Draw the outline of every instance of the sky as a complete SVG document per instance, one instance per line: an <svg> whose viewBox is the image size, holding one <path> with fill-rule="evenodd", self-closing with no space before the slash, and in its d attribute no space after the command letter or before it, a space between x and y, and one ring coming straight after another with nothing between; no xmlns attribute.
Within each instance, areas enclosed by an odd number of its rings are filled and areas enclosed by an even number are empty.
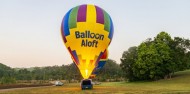
<svg viewBox="0 0 190 94"><path fill-rule="evenodd" d="M94 4L104 9L111 17L113 21L114 27L114 33L113 37L112 42L108 48L109 50L109 58L115 60L119 65L122 53L132 46L138 46L142 42L148 38L154 38L159 32L164 31L170 34L172 38L177 36L182 37L189 39L190 35L190 0L1 0L0 3L0 62L11 67L18 67L16 68L27 67L25 68L39 66L37 67L48 66L72 64L72 60L70 55L65 46L62 40L60 32L61 23L64 16L68 10L76 6L83 4Z"/></svg>

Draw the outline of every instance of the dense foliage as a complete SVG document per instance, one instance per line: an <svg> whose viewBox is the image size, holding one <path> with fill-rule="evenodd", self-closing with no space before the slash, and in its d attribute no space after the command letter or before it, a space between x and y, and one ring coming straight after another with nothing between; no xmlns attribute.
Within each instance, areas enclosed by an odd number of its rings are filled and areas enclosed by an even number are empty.
<svg viewBox="0 0 190 94"><path fill-rule="evenodd" d="M109 80L116 81L120 81L122 76L123 76L123 73L119 65L119 64L116 63L116 61L110 59L109 58L103 68L99 71L98 72L97 76L94 78L100 81L104 81L108 80L111 81Z"/></svg>
<svg viewBox="0 0 190 94"><path fill-rule="evenodd" d="M143 42L137 47L132 47L127 50L129 51L125 51L122 56L120 65L122 69L125 73L125 77L130 81L143 80L156 80L164 78L171 78L171 77L174 72L184 70L190 68L190 51L189 53L190 46L190 42L188 39L184 39L179 37L175 37L173 40L171 37L168 33L164 32L160 32L153 40L150 38Z"/></svg>
<svg viewBox="0 0 190 94"><path fill-rule="evenodd" d="M39 67L27 68L11 68L7 66L0 63L0 83L2 84L15 83L17 79L18 80L66 80L70 82L73 80L78 80L79 82L82 78L79 71L77 67L74 63L68 65L56 66ZM122 73L120 68L119 64L118 64L114 61L109 59L105 65L99 72L100 73L96 76L96 80L103 81L104 81L107 79L113 79L121 77L121 73Z"/></svg>

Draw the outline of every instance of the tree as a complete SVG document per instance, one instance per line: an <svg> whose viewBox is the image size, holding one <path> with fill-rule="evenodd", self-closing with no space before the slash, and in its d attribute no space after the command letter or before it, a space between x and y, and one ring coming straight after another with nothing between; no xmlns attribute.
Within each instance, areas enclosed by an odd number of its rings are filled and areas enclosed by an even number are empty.
<svg viewBox="0 0 190 94"><path fill-rule="evenodd" d="M163 43L157 42L156 43L154 39L154 41L150 41L141 43L138 47L138 57L135 64L133 68L134 74L138 79L139 80L157 80L163 78L165 74L164 69L167 69L163 66L165 66L167 59L169 56L169 50L168 46L167 46Z"/></svg>
<svg viewBox="0 0 190 94"><path fill-rule="evenodd" d="M43 80L44 74L43 76L44 72L42 69L43 68L38 67L34 67L33 71L31 72L32 74L32 79L35 80Z"/></svg>
<svg viewBox="0 0 190 94"><path fill-rule="evenodd" d="M117 80L118 77L118 79L122 77L122 71L119 65L119 64L116 63L116 61L110 59L109 58L103 68L99 71L96 77L96 79L99 79L101 81L105 81L107 79L112 79Z"/></svg>
<svg viewBox="0 0 190 94"><path fill-rule="evenodd" d="M81 80L82 78L82 77L79 70L78 69L78 68L75 64L74 62L66 66L65 73L65 79L69 80L69 81L73 79L76 80Z"/></svg>
<svg viewBox="0 0 190 94"><path fill-rule="evenodd" d="M139 79L140 80L157 80L166 77L166 79L169 75L171 78L171 73L173 73L175 68L175 62L172 61L172 53L171 55L172 50L171 50L170 46L172 42L172 40L169 34L165 32L161 32L156 36L152 42L146 43L141 43L139 47L138 48L138 57L133 70L135 74Z"/></svg>
<svg viewBox="0 0 190 94"><path fill-rule="evenodd" d="M0 64L0 78L5 77L12 77L14 74L14 70L7 66L1 63Z"/></svg>
<svg viewBox="0 0 190 94"><path fill-rule="evenodd" d="M166 79L169 75L171 78L171 74L175 71L176 65L173 59L174 58L173 55L174 51L172 49L173 41L169 34L165 32L160 32L153 40L150 38L140 44L137 49L136 55L132 54L129 54L129 52L124 52L124 53L121 59L122 62L120 66L121 66L125 73L128 74L125 76L132 81L135 80L157 80L165 77ZM136 57L136 58L133 57L137 56ZM129 56L131 55L132 57Z"/></svg>
<svg viewBox="0 0 190 94"><path fill-rule="evenodd" d="M15 73L13 69L1 63L0 64L0 84L7 84L16 83L16 81L14 77L15 74L13 73Z"/></svg>
<svg viewBox="0 0 190 94"><path fill-rule="evenodd" d="M128 81L132 81L136 80L136 77L134 75L133 70L132 70L136 61L137 57L137 47L135 46L133 47L131 47L127 50L129 51L124 51L122 55L121 62L120 66L124 73L126 79L130 80Z"/></svg>
<svg viewBox="0 0 190 94"><path fill-rule="evenodd" d="M17 71L15 76L17 80L32 80L32 77L31 72L24 68L25 69L20 69Z"/></svg>
<svg viewBox="0 0 190 94"><path fill-rule="evenodd" d="M161 69L164 74L161 76L165 76L163 77L167 78L167 76L170 76L171 79L171 72L172 74L175 70L175 66L176 67L175 61L171 60L173 59L172 54L173 50L172 52L172 49L170 45L174 42L173 41L171 37L168 33L164 32L162 32L158 34L154 40L155 45L158 53L161 60L162 65L161 63L160 67Z"/></svg>
<svg viewBox="0 0 190 94"><path fill-rule="evenodd" d="M171 46L172 50L172 57L173 61L177 64L176 65L175 71L185 70L185 69L189 68L190 62L189 53L190 45L190 41L187 39L182 38L178 37L175 37L174 40L170 46Z"/></svg>

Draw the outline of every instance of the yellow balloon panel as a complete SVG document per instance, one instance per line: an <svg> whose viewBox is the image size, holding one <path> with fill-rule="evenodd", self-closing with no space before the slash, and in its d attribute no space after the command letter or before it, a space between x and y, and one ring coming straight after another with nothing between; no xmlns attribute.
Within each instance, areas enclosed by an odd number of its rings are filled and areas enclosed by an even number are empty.
<svg viewBox="0 0 190 94"><path fill-rule="evenodd" d="M88 78L91 74L93 70L96 66L96 62L101 52L103 53L108 46L110 41L109 37L108 39L109 34L110 33L104 30L104 25L97 23L79 22L78 21L77 26L78 27L70 29L70 35L66 37L67 40L66 45L68 48L69 46L72 51L75 50L77 54L79 62L78 61L78 65L77 65L81 73L84 78ZM76 60L75 62L77 62Z"/></svg>

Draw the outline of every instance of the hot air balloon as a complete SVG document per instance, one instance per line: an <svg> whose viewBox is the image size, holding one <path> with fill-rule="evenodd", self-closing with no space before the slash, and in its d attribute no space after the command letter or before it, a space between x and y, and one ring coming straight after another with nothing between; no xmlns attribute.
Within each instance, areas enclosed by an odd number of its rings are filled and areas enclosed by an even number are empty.
<svg viewBox="0 0 190 94"><path fill-rule="evenodd" d="M81 74L84 79L88 79L94 69L97 65L100 59L105 51L108 47L111 42L113 35L113 25L112 20L108 13L106 11L99 7L95 5L83 4L85 5L80 5L73 8L68 11L65 15L62 21L61 28L61 33L64 43L75 63L80 71Z"/></svg>

